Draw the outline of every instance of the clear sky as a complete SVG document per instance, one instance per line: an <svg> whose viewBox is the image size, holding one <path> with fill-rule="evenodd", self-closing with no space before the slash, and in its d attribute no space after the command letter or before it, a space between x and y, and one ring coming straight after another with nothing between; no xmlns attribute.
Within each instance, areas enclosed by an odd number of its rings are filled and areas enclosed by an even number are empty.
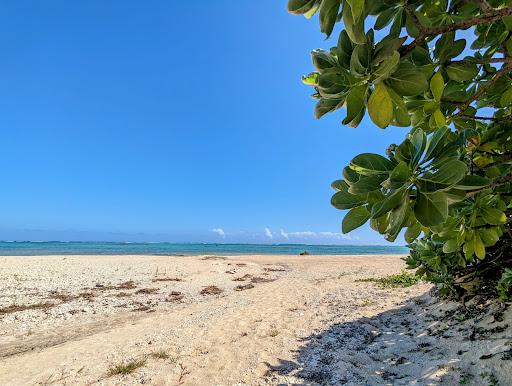
<svg viewBox="0 0 512 386"><path fill-rule="evenodd" d="M356 130L340 125L345 112L332 114L318 121L313 116L312 90L300 83L300 76L312 69L309 52L314 48L328 48L336 42L323 40L316 20L309 20L286 13L286 0L144 1L127 0L47 1L4 1L0 10L0 108L2 185L0 192L0 239L239 242L387 243L365 227L346 239L339 236L342 213L330 207L331 183L355 154L362 152L383 152L388 144L402 140L406 128L378 129L366 119Z"/></svg>

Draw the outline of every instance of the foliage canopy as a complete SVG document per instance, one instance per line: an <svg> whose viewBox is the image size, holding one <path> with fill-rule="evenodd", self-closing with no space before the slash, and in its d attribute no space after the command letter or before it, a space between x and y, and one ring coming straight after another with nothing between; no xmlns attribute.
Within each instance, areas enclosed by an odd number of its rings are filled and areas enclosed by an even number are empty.
<svg viewBox="0 0 512 386"><path fill-rule="evenodd" d="M366 153L357 155L343 170L343 177L331 184L336 191L331 200L333 206L348 211L342 222L342 232L349 232L369 221L371 227L393 242L402 231L411 251L406 263L420 275L438 284L445 293L458 296L479 291L495 291L496 284L502 300L511 295L512 241L512 82L512 0L288 0L288 11L310 18L318 12L321 32L331 37L338 22L342 22L344 29L339 32L336 45L329 50L317 49L312 52L312 60L316 70L303 78L304 83L314 88L316 118L345 107L345 114L341 124L357 127L367 112L373 123L383 129L389 126L409 127L410 131L401 144L391 144L384 155ZM377 42L374 31L383 30L385 37Z"/></svg>

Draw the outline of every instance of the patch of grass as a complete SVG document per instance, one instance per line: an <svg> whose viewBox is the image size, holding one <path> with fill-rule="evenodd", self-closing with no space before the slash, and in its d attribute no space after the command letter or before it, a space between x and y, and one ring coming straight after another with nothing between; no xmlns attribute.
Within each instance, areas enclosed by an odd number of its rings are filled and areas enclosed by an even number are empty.
<svg viewBox="0 0 512 386"><path fill-rule="evenodd" d="M499 384L498 380L494 374L490 372L484 372L480 374L480 376L482 379L487 381L489 386L498 386Z"/></svg>
<svg viewBox="0 0 512 386"><path fill-rule="evenodd" d="M130 361L113 366L109 369L108 376L121 375L125 375L129 374L133 372L137 369L144 366L146 363L146 359L144 358L142 359L138 359L130 360Z"/></svg>
<svg viewBox="0 0 512 386"><path fill-rule="evenodd" d="M371 299L367 298L365 298L364 300L363 298L361 305L364 306L368 306L372 304L373 303Z"/></svg>
<svg viewBox="0 0 512 386"><path fill-rule="evenodd" d="M404 271L400 273L379 278L368 278L355 280L358 282L374 282L378 284L383 287L390 288L396 288L400 287L402 288L409 287L418 283L421 281L421 278L413 274Z"/></svg>

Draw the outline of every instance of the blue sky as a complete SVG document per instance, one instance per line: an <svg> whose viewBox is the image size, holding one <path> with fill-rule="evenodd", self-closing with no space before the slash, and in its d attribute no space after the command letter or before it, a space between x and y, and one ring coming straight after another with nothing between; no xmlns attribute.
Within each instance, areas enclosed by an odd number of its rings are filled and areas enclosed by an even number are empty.
<svg viewBox="0 0 512 386"><path fill-rule="evenodd" d="M243 242L380 243L387 243L365 226L346 239L339 236L342 213L330 207L331 181L339 177L343 167L359 152L384 152L387 145L402 139L406 129L394 128L379 130L366 119L356 130L341 125L344 112L329 115L318 121L313 116L314 101L309 96L312 90L300 83L300 76L312 69L309 52L314 48L327 48L335 44L320 34L317 21L287 14L286 1L250 0L177 2L173 1L33 1L4 2L0 11L0 125L2 133L0 159L4 175L0 198L0 239Z"/></svg>

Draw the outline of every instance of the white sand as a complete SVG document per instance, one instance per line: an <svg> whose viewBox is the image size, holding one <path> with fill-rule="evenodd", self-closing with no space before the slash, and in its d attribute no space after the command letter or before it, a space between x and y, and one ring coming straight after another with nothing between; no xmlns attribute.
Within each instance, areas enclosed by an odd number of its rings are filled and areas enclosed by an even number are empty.
<svg viewBox="0 0 512 386"><path fill-rule="evenodd" d="M355 281L362 278L378 277L401 271L405 267L399 256L243 256L205 260L201 257L109 256L41 256L37 257L0 257L0 314L0 385L83 385L87 384L216 385L348 384L355 385L458 384L460 380L473 384L489 384L488 377L494 377L502 383L512 379L511 362L507 357L512 330L502 326L511 321L511 313L496 306L474 308L475 318L453 325L454 316L461 320L462 311L453 304L434 302L428 294L431 285L420 284L404 289L384 289L372 283ZM113 366L135 359L146 359L144 365L127 375L108 375ZM201 295L200 290L212 284L224 291L218 295ZM236 286L249 284L255 276L254 288L236 291ZM19 307L37 304L42 308L23 310ZM156 289L154 293L136 293L147 288ZM155 358L154 353L165 353L169 358ZM252 275L244 281L232 281L245 275ZM133 286L117 287L132 280ZM496 354L488 359L478 359L487 354ZM158 281L171 278L183 281Z"/></svg>

